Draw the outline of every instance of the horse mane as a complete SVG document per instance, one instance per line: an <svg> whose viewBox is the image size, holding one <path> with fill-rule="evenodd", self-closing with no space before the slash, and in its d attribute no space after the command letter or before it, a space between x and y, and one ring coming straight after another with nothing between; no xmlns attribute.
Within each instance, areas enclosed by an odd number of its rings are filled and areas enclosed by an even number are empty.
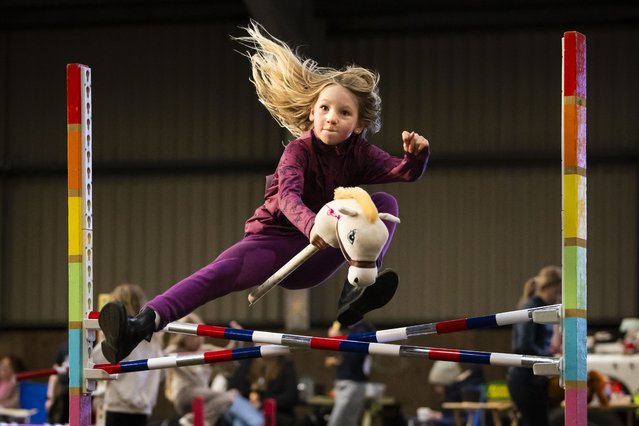
<svg viewBox="0 0 639 426"><path fill-rule="evenodd" d="M378 211L369 194L363 189L359 187L337 187L334 192L334 200L345 199L354 199L360 206L365 217L373 224L378 218Z"/></svg>

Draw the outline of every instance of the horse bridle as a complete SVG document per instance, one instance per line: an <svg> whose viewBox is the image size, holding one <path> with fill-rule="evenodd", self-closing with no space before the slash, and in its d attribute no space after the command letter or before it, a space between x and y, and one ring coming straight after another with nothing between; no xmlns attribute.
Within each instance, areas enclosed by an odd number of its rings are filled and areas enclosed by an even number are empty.
<svg viewBox="0 0 639 426"><path fill-rule="evenodd" d="M342 216L329 206L328 207L328 214L336 218L336 227L335 227L337 242L338 240L339 247L344 257L348 262L350 266L361 268L376 268L376 261L368 261L356 260L352 259L346 251L343 243L340 237L338 226L339 226L339 220Z"/></svg>

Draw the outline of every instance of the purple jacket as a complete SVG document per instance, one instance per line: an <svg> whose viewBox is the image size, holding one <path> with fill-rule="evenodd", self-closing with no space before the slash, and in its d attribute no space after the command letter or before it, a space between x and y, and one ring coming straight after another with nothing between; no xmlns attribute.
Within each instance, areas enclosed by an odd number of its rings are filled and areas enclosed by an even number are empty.
<svg viewBox="0 0 639 426"><path fill-rule="evenodd" d="M342 186L349 187L368 184L416 181L425 172L429 151L424 151L418 156L406 152L402 158L392 156L380 148L371 144L362 136L353 134L349 139L337 145L327 145L316 138L310 129L299 138L292 141L287 145L281 157L275 173L266 190L264 202L246 222L244 231L248 234L271 234L284 235L300 232L309 237L317 212L328 202L333 200L335 188Z"/></svg>

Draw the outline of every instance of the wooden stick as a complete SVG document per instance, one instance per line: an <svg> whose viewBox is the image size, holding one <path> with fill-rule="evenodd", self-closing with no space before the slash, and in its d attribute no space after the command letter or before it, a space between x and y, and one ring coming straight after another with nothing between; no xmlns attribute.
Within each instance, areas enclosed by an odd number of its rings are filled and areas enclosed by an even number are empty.
<svg viewBox="0 0 639 426"><path fill-rule="evenodd" d="M313 245L310 244L297 254L263 283L250 293L248 297L249 306L251 306L282 281L302 264L309 259L312 255L316 253L319 249Z"/></svg>

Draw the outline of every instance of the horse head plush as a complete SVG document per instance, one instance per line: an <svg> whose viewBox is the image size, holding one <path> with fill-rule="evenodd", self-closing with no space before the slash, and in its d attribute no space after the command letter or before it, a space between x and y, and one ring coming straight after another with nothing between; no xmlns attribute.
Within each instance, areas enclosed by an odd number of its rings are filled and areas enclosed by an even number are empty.
<svg viewBox="0 0 639 426"><path fill-rule="evenodd" d="M335 199L322 207L316 216L314 230L325 242L335 248L340 248L344 256L349 263L348 282L357 287L365 287L374 283L377 277L377 270L376 261L382 249L388 238L388 231L382 220L400 223L399 218L387 213L378 213L377 209L368 193L359 187L346 188L340 187L335 190ZM251 306L319 250L316 246L309 244L263 283L253 290L247 298Z"/></svg>
<svg viewBox="0 0 639 426"><path fill-rule="evenodd" d="M335 248L340 248L344 256L349 263L348 280L351 284L357 287L365 287L374 283L377 276L376 260L388 238L388 231L382 220L400 223L400 219L390 213L379 213L369 194L360 187L340 187L335 190L334 200L322 207L315 218L315 231L325 242Z"/></svg>

